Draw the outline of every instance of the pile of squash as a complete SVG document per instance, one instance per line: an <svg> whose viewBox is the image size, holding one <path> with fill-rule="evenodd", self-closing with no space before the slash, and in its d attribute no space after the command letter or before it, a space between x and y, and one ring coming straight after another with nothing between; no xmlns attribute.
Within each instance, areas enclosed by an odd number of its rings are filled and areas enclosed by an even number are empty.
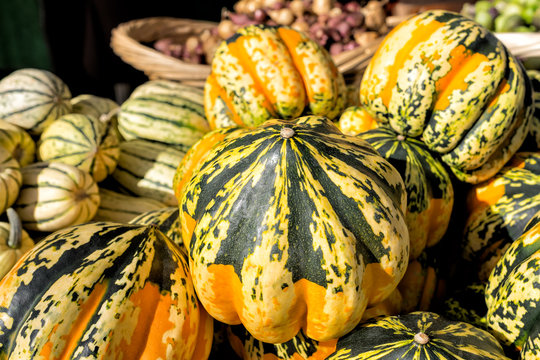
<svg viewBox="0 0 540 360"><path fill-rule="evenodd" d="M363 75L355 104L348 101L346 83L327 52L305 34L285 26L247 25L218 46L204 90L167 80L151 80L137 87L123 104L89 94L72 97L67 85L50 71L22 68L0 80L0 322L0 359L439 359L540 359L540 99L540 77L517 60L490 31L457 13L433 9L409 18L387 35Z"/></svg>

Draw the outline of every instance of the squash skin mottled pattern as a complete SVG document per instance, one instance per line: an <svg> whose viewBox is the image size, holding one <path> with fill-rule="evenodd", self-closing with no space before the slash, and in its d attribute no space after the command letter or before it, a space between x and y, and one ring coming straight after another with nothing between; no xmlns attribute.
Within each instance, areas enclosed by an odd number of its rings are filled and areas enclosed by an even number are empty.
<svg viewBox="0 0 540 360"><path fill-rule="evenodd" d="M183 238L190 255L190 267L199 298L209 313L219 321L229 324L242 324L259 340L272 343L289 341L302 327L309 337L321 341L339 337L354 327L360 320L367 305L382 301L395 289L405 270L409 254L409 241L403 213L406 205L404 184L398 172L366 142L359 138L344 135L325 117L306 116L292 121L271 120L256 128L233 132L210 150L185 187L179 204ZM231 296L223 297L224 291Z"/></svg>
<svg viewBox="0 0 540 360"><path fill-rule="evenodd" d="M491 271L508 246L520 236L528 222L540 209L540 152L518 152L494 177L471 188L467 196L467 216L461 245L463 258L478 266L478 278L482 281L486 281Z"/></svg>
<svg viewBox="0 0 540 360"><path fill-rule="evenodd" d="M46 126L61 116L71 111L71 93L67 85L57 76L51 72L42 69L24 68L15 71L3 78L0 82L0 119L21 127L33 135L39 135Z"/></svg>
<svg viewBox="0 0 540 360"><path fill-rule="evenodd" d="M393 130L403 135L421 138L430 150L444 154L442 158L460 180L476 184L494 175L520 147L528 131L533 109L530 84L522 66L495 36L477 23L459 14L442 10L433 10L421 13L400 24L385 39L368 65L360 87L360 102L378 120L389 124Z"/></svg>
<svg viewBox="0 0 540 360"><path fill-rule="evenodd" d="M0 359L7 359L108 359L205 359L210 351L213 323L198 302L190 277L186 259L172 242L154 227L103 222L97 222L63 229L48 236L37 244L0 283Z"/></svg>
<svg viewBox="0 0 540 360"><path fill-rule="evenodd" d="M2 214L12 205L16 202L19 195L23 180L23 178L18 161L13 158L11 152L3 148L0 148L0 214Z"/></svg>
<svg viewBox="0 0 540 360"><path fill-rule="evenodd" d="M311 114L334 118L338 116L345 106L346 85L343 76L337 69L327 51L305 35L289 27L282 26L248 25L240 29L231 37L218 46L212 62L212 71L205 84L205 113L212 129L231 126L256 126L271 118L292 119L302 115L306 111Z"/></svg>
<svg viewBox="0 0 540 360"><path fill-rule="evenodd" d="M399 171L404 181L407 193L407 207L406 218L411 246L410 255L411 259L417 258L425 248L437 244L446 232L449 223L454 201L454 193L451 179L443 165L426 147L422 142L414 138L409 138L399 135L385 125L378 128L363 132L359 136L370 144Z"/></svg>
<svg viewBox="0 0 540 360"><path fill-rule="evenodd" d="M187 252L181 237L180 221L179 216L179 210L177 206L172 207L167 207L160 209L149 211L141 214L130 221L131 224L148 225L154 225L179 247L182 251Z"/></svg>
<svg viewBox="0 0 540 360"><path fill-rule="evenodd" d="M488 309L487 318L488 326L501 341L507 344L512 344L521 350L521 357L526 360L540 358L540 223L533 217L534 226L527 226L525 231L517 240L513 242L500 259L491 273L487 285L485 297Z"/></svg>

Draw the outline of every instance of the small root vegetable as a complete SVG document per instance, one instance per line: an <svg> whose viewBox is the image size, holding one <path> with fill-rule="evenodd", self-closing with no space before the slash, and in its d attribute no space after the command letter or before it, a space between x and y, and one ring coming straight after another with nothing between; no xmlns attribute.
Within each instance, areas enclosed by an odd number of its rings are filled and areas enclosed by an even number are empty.
<svg viewBox="0 0 540 360"><path fill-rule="evenodd" d="M230 20L223 20L218 24L217 29L218 35L219 35L221 39L227 39L235 33L237 29L237 26Z"/></svg>
<svg viewBox="0 0 540 360"><path fill-rule="evenodd" d="M306 9L306 8L303 1L301 0L292 0L289 4L289 8L297 18L299 18L303 16Z"/></svg>
<svg viewBox="0 0 540 360"><path fill-rule="evenodd" d="M295 21L291 26L293 29L301 32L305 32L305 33L309 32L309 24L301 17L300 17L295 20Z"/></svg>
<svg viewBox="0 0 540 360"><path fill-rule="evenodd" d="M329 14L329 13L334 6L335 1L333 0L313 0L312 4L311 9L315 14L320 15L325 15Z"/></svg>
<svg viewBox="0 0 540 360"><path fill-rule="evenodd" d="M288 8L285 8L277 10L272 10L268 11L268 14L272 20L281 25L283 25L287 26L292 24L295 19L295 17L292 11Z"/></svg>

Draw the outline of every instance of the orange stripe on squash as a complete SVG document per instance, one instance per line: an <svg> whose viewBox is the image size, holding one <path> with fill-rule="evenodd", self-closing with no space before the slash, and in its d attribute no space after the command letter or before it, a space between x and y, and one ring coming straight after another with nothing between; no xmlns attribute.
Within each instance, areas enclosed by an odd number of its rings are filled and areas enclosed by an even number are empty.
<svg viewBox="0 0 540 360"><path fill-rule="evenodd" d="M119 345L118 351L127 359L148 359L167 358L167 345L175 347L174 340L170 335L165 341L163 336L169 332L176 326L169 320L169 313L174 305L174 302L169 293L161 292L157 285L147 282L144 287L131 295L130 299L138 310L138 316L131 340L122 339ZM184 328L182 332L194 330L189 328L189 322L186 318L184 325L185 327L187 322L188 329ZM187 319L192 314L186 314Z"/></svg>
<svg viewBox="0 0 540 360"><path fill-rule="evenodd" d="M218 309L220 321L229 324L240 324L241 322L238 312L242 309L243 303L242 285L232 265L210 264L207 268L209 275L204 287L210 288L215 296L207 301L206 308ZM210 309L208 313L213 313Z"/></svg>
<svg viewBox="0 0 540 360"><path fill-rule="evenodd" d="M369 295L368 300L368 306L373 305L385 299L397 285L395 283L396 279L393 273L392 267L387 270L383 269L381 263L369 263L366 267L362 288L364 289L364 293Z"/></svg>
<svg viewBox="0 0 540 360"><path fill-rule="evenodd" d="M180 216L182 216L181 227L181 235L188 253L190 252L190 243L192 235L196 225L196 221L188 214L187 213L180 210Z"/></svg>
<svg viewBox="0 0 540 360"><path fill-rule="evenodd" d="M299 324L298 332L300 327L304 327L304 331L307 336L311 338L321 338L327 336L328 331L327 324L329 320L329 315L323 311L325 305L326 289L319 285L305 279L301 279L294 284L295 290L295 306L288 312L291 317L291 322ZM304 321L304 317L307 319Z"/></svg>
<svg viewBox="0 0 540 360"><path fill-rule="evenodd" d="M236 111L232 102L232 101L225 91L218 83L213 72L207 78L205 86L205 95L206 101L204 102L205 110L206 115L215 113L212 110L217 100L220 99L224 102L227 108L228 112L228 116L237 124L241 126L244 124ZM217 120L215 116L209 116L207 120L208 120L211 129L217 129L216 119Z"/></svg>
<svg viewBox="0 0 540 360"><path fill-rule="evenodd" d="M53 342L47 342L41 350L40 355L42 357L49 360L66 360L71 358L79 343L90 320L95 314L107 290L107 280L102 283L97 283L94 287L88 298L83 303L79 304L79 312L77 317L72 324L71 331L67 334L60 336L65 342L65 346L58 357L54 357L53 350ZM49 338L55 333L58 327L57 323L49 336Z"/></svg>
<svg viewBox="0 0 540 360"><path fill-rule="evenodd" d="M496 204L499 199L504 196L506 191L503 181L498 181L498 178L493 178L486 183L480 186L476 186L471 190L467 196L467 208L469 213L479 211L489 206Z"/></svg>
<svg viewBox="0 0 540 360"><path fill-rule="evenodd" d="M297 45L305 40L300 33L292 29L285 28L281 27L283 28L278 28L278 33L288 50L291 55L294 64L296 68L300 74L304 85L304 92L307 96L305 103L306 106L309 102L314 102L314 92L312 88L306 83L308 78L308 69L305 68L303 64L303 59L307 55L301 55L296 51ZM313 69L309 69L309 71L313 71Z"/></svg>
<svg viewBox="0 0 540 360"><path fill-rule="evenodd" d="M459 45L451 50L449 62L451 67L450 71L436 82L436 90L439 95L434 106L434 110L442 110L447 108L450 103L450 98L454 90L466 90L469 85L465 82L465 78L472 72L479 67L481 63L489 60L485 55L478 53L473 53L463 45Z"/></svg>
<svg viewBox="0 0 540 360"><path fill-rule="evenodd" d="M418 19L416 28L412 32L411 37L401 48L397 53L393 64L387 67L386 71L389 75L388 80L380 95L384 105L388 108L389 106L392 95L392 90L396 87L399 69L402 68L404 63L410 56L414 47L421 43L426 41L437 29L441 28L445 24L435 21L425 24L421 24L422 19ZM381 44L380 49L382 49L385 44ZM377 53L374 57L374 60L377 56ZM398 29L399 28L395 28L394 31Z"/></svg>
<svg viewBox="0 0 540 360"><path fill-rule="evenodd" d="M191 358L191 360L204 360L208 359L210 353L213 340L213 331L214 327L213 322L213 318L209 316L205 309L199 304L198 308L199 312L199 329L196 340L195 345L195 349Z"/></svg>
<svg viewBox="0 0 540 360"><path fill-rule="evenodd" d="M267 90L261 82L261 80L258 76L254 65L255 65L251 58L247 53L243 44L245 42L249 39L249 36L244 35L237 38L235 41L228 44L229 51L231 55L239 59L239 62L246 72L251 75L254 83L250 90L257 94L263 95L264 99L263 103L261 105L270 113L272 117L277 117L276 109L274 107L275 99Z"/></svg>

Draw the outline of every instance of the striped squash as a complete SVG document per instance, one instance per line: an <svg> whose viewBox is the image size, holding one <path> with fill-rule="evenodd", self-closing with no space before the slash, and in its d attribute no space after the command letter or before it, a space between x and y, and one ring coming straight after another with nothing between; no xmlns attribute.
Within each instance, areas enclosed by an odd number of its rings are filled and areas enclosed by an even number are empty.
<svg viewBox="0 0 540 360"><path fill-rule="evenodd" d="M229 326L228 333L231 344L239 356L245 360L394 360L398 359L407 360L488 360L510 360L504 354L502 347L493 336L486 331L466 323L448 320L434 313L426 312L414 312L405 315L395 316L383 316L371 319L363 323L341 338L323 342L317 342L300 333L292 340L286 343L273 345L263 343L254 338L240 326Z"/></svg>
<svg viewBox="0 0 540 360"><path fill-rule="evenodd" d="M23 179L19 163L14 159L8 150L0 148L0 214L4 213L7 209L15 203L19 195Z"/></svg>
<svg viewBox="0 0 540 360"><path fill-rule="evenodd" d="M117 166L111 177L126 191L133 195L155 199L169 206L177 206L178 204L173 188L173 180L176 170L184 155L184 152L163 144L140 140L136 140L124 141L120 143L120 154Z"/></svg>
<svg viewBox="0 0 540 360"><path fill-rule="evenodd" d="M364 107L360 106L352 106L345 109L341 114L338 121L338 127L344 134L349 135L358 135L364 132L378 127L379 123L370 115Z"/></svg>
<svg viewBox="0 0 540 360"><path fill-rule="evenodd" d="M358 135L369 143L386 159L396 168L403 178L407 192L407 207L406 218L411 246L410 255L412 259L418 257L426 247L430 247L438 243L445 234L449 223L454 201L454 193L451 179L443 165L436 156L432 155L420 140L399 135L386 126L364 132Z"/></svg>
<svg viewBox="0 0 540 360"><path fill-rule="evenodd" d="M24 254L34 246L34 242L23 228L17 213L13 208L8 208L6 212L8 220L8 222L0 222L0 279L2 279L11 269Z"/></svg>
<svg viewBox="0 0 540 360"><path fill-rule="evenodd" d="M59 230L40 241L0 282L0 358L5 359L150 359L177 360L206 359L211 348L213 322L198 302L189 273L186 259L174 244L155 227L104 222L94 222Z"/></svg>
<svg viewBox="0 0 540 360"><path fill-rule="evenodd" d="M536 217L525 229L519 238L513 242L497 263L489 277L486 289L485 298L488 310L487 315L488 326L501 341L507 344L512 344L521 350L521 358L525 360L540 359L540 223ZM540 210L536 215L540 215Z"/></svg>
<svg viewBox="0 0 540 360"><path fill-rule="evenodd" d="M71 99L72 108L71 112L76 114L80 114L92 116L102 121L106 121L119 109L119 105L114 101L108 98L103 97L90 94L81 94Z"/></svg>
<svg viewBox="0 0 540 360"><path fill-rule="evenodd" d="M15 71L0 80L0 119L19 126L33 135L39 135L47 125L61 116L71 111L71 93L67 85L56 75L46 70L30 68L24 68Z"/></svg>
<svg viewBox="0 0 540 360"><path fill-rule="evenodd" d="M35 161L36 144L34 140L27 131L18 126L12 124L2 120L0 120L0 147L1 147L9 151L14 159L17 160L20 166L25 166Z"/></svg>
<svg viewBox="0 0 540 360"><path fill-rule="evenodd" d="M74 166L91 174L96 182L102 181L112 173L116 167L120 151L119 144L120 140L116 131L108 122L103 122L91 115L77 114L67 114L50 124L43 132L38 142L38 158L43 161L52 161L65 163Z"/></svg>
<svg viewBox="0 0 540 360"><path fill-rule="evenodd" d="M129 222L133 224L148 225L154 225L185 252L186 250L181 235L181 231L179 214L179 210L177 206L172 207L165 207L165 208L148 211L137 216Z"/></svg>
<svg viewBox="0 0 540 360"><path fill-rule="evenodd" d="M193 87L191 91L187 90L182 91L156 92L135 89L133 94L121 105L118 114L118 130L125 140L132 140L137 139L160 142L174 147L185 152L190 147L210 129L204 113L203 97L199 89Z"/></svg>
<svg viewBox="0 0 540 360"><path fill-rule="evenodd" d="M517 152L509 163L492 178L471 188L467 196L467 216L461 245L463 258L475 266L480 280L485 281L498 260L512 242L516 240L522 233L527 223L540 209L540 152Z"/></svg>
<svg viewBox="0 0 540 360"><path fill-rule="evenodd" d="M366 307L384 300L396 287L404 273L409 255L408 231L403 216L406 204L405 189L400 174L366 142L360 138L343 135L327 117L307 116L290 121L273 119L254 129L245 128L233 131L208 151L184 187L179 202L182 236L191 258L190 263L194 284L200 299L211 316L227 324L242 324L260 341L275 343L288 341L302 328L309 337L321 341L341 336L358 324Z"/></svg>
<svg viewBox="0 0 540 360"><path fill-rule="evenodd" d="M156 200L149 198L129 195L121 193L101 187L99 189L100 203L96 214L93 218L93 221L111 221L121 223L126 223L142 214L167 207L166 205Z"/></svg>
<svg viewBox="0 0 540 360"><path fill-rule="evenodd" d="M367 111L380 122L386 123L399 134L411 137L420 137L430 150L443 154L442 159L460 180L472 183L478 183L491 177L506 163L522 144L529 130L533 109L533 102L531 86L523 67L494 35L474 21L459 14L442 10L432 10L423 12L404 21L387 35L372 58L363 76L360 86L360 101Z"/></svg>
<svg viewBox="0 0 540 360"><path fill-rule="evenodd" d="M52 232L68 226L80 224L90 221L95 215L99 206L100 199L97 185L90 174L71 165L58 162L37 162L21 168L22 178L22 184L19 195L13 207L17 212L25 229L46 232Z"/></svg>
<svg viewBox="0 0 540 360"><path fill-rule="evenodd" d="M243 126L256 126L271 118L292 119L300 116L305 112L334 119L343 111L346 101L346 88L343 76L337 69L327 51L305 34L284 26L249 25L239 29L234 35L219 45L213 58L211 73L205 83L204 90L205 96L204 103L206 115L212 129L236 125Z"/></svg>

